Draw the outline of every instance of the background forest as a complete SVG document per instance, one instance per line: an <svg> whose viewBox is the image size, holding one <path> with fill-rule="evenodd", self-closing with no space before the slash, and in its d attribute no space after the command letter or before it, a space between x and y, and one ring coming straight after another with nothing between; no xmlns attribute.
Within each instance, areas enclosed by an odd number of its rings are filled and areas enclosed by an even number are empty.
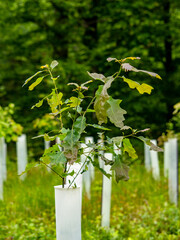
<svg viewBox="0 0 180 240"><path fill-rule="evenodd" d="M46 81L46 85L42 84L35 92L35 94L28 93L26 88L22 88L25 79L32 75L40 66L50 62L55 59L59 62L57 71L61 76L57 86L67 95L69 90L66 84L70 82L81 82L90 79L86 71L110 74L116 71L116 65L106 62L106 57L116 57L120 59L129 56L136 56L141 57L141 61L135 61L135 67L156 72L162 77L162 81L147 76L142 73L137 75L132 73L128 73L140 82L146 82L155 88L150 96L146 94L141 96L135 91L131 91L125 88L126 83L116 83L112 86L114 97L126 98L126 107L128 113L126 123L131 125L135 128L141 129L151 127L150 137L158 137L166 129L166 124L172 116L173 105L179 101L180 83L179 78L180 70L180 4L175 0L162 0L158 1L152 0L125 0L78 0L74 1L68 0L8 0L4 1L0 0L0 105L5 106L11 102L15 103L16 109L15 120L23 125L25 133L32 133L32 121L43 115L47 111L46 107L30 111L31 106L37 101L37 96L41 97L49 91L50 82Z"/></svg>

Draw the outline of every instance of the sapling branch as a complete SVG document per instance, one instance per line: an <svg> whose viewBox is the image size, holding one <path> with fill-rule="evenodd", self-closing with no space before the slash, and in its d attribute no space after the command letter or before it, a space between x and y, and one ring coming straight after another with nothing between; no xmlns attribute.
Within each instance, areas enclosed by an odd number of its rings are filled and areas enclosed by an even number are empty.
<svg viewBox="0 0 180 240"><path fill-rule="evenodd" d="M58 90L56 89L58 89L55 82L54 78L51 71L49 67L48 66L48 70L49 72L54 85L56 94L57 95L57 99L59 99L59 97ZM58 105L60 117L59 118L61 126L61 130L63 127L62 116L61 111L61 107L59 103Z"/></svg>
<svg viewBox="0 0 180 240"><path fill-rule="evenodd" d="M87 111L90 107L92 103L93 105L94 99L95 101L96 96L94 96L87 107L83 115L83 118L87 112Z"/></svg>
<svg viewBox="0 0 180 240"><path fill-rule="evenodd" d="M73 183L82 170L87 161L87 159L86 159L79 170L76 175L73 179L69 186L67 187L70 188Z"/></svg>
<svg viewBox="0 0 180 240"><path fill-rule="evenodd" d="M41 160L39 160L41 164L42 163L43 164L50 169L52 170L50 171L52 171L56 174L61 178L63 179L63 177L57 172L47 164Z"/></svg>
<svg viewBox="0 0 180 240"><path fill-rule="evenodd" d="M86 156L86 160L84 162L76 175L73 179L69 186L67 187L70 188L73 183L82 170L84 166L87 162L89 154L90 155L92 151L93 153L93 148L89 153L88 151L88 156L85 154L84 155ZM85 147L84 149L88 148L89 147Z"/></svg>
<svg viewBox="0 0 180 240"><path fill-rule="evenodd" d="M76 105L75 110L76 108L75 113L72 126L72 130L73 132L74 125L75 119L76 121L78 111L77 110L79 105L77 104L77 106ZM79 95L80 90L78 88L78 94L77 103L78 103L79 103L80 97L80 93Z"/></svg>
<svg viewBox="0 0 180 240"><path fill-rule="evenodd" d="M118 78L121 72L121 68L122 70L121 65L120 66L119 71L118 71L116 76L115 76L114 80ZM114 75L113 74L113 76L114 76Z"/></svg>

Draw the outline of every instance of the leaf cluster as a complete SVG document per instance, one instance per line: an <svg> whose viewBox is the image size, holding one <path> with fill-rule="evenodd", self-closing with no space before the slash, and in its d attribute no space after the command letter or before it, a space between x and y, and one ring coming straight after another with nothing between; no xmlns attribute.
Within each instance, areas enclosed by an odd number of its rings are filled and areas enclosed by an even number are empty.
<svg viewBox="0 0 180 240"><path fill-rule="evenodd" d="M106 77L102 74L88 72L90 78L91 79L81 84L73 83L68 83L68 86L73 87L72 94L65 100L63 93L57 87L56 83L60 76L54 76L53 73L54 68L59 64L55 59L50 65L47 64L41 67L42 70L37 72L26 80L23 86L33 80L34 80L29 87L30 92L37 87L48 76L53 83L53 87L48 95L38 101L32 108L40 108L45 100L50 108L50 116L53 116L59 123L55 134L51 135L47 133L43 135L46 141L50 141L54 140L58 137L60 140L60 144L57 144L45 151L40 161L46 165L50 164L55 165L61 164L64 169L64 174L57 174L63 179L68 173L67 164L71 165L78 160L83 151L86 152L87 158L81 169L82 172L86 171L90 162L109 178L111 176L98 166L100 165L91 156L96 156L100 150L101 151L111 152L114 156L113 160L109 160L102 157L105 163L111 165L111 169L115 171L117 183L120 180L129 180L128 172L130 163L131 164L138 158L136 151L130 141L130 138L137 138L142 141L151 146L151 150L160 151L162 150L150 142L151 141L138 134L150 129L138 130L124 124L126 111L119 106L123 99L114 99L109 92L112 84L116 81L125 81L131 89L135 89L141 94L147 93L150 94L153 88L149 85L144 83L140 84L121 75L122 71L128 72L126 71L142 72L156 78L161 79L158 74L143 70L139 70L128 63L124 62L131 60L139 60L139 57L128 57L124 59L108 58L107 62L116 61L119 65L119 70L110 76ZM80 145L82 143L82 139L88 128L94 128L101 132L101 137L104 142L103 147L98 143L96 144L88 143L87 147L91 151L87 153ZM107 126L108 121L118 129L120 136L109 138L106 133L112 129ZM96 113L98 124L95 124L93 118L91 121L87 121L87 115ZM94 82L98 83L94 95L88 95L89 88L93 87ZM114 154L113 147L114 143L118 147L122 154ZM34 78L40 75L37 79Z"/></svg>
<svg viewBox="0 0 180 240"><path fill-rule="evenodd" d="M23 129L21 125L15 122L13 118L14 110L14 104L10 103L8 106L4 107L0 106L0 137L4 137L5 138L7 142L13 141L17 141L17 137L21 135L22 133L22 129Z"/></svg>
<svg viewBox="0 0 180 240"><path fill-rule="evenodd" d="M172 138L177 137L179 140L180 136L180 102L177 103L173 106L174 110L172 114L172 118L170 120L166 125L167 127L166 132L161 135L158 140L159 140L159 141L162 146L164 142L168 141L169 138Z"/></svg>

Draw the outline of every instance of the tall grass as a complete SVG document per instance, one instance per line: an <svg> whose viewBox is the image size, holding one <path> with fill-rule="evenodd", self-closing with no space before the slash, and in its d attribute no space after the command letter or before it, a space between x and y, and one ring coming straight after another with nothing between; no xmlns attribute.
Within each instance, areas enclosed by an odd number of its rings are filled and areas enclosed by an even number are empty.
<svg viewBox="0 0 180 240"><path fill-rule="evenodd" d="M146 172L143 165L137 163L130 169L130 180L127 182L120 182L117 184L113 178L112 187L111 218L111 226L109 230L100 227L101 215L101 205L102 175L97 171L95 180L92 184L91 195L91 201L83 194L82 225L82 232L83 240L110 240L153 239L171 239L180 239L180 212L178 208L168 202L168 187L167 179L163 178L159 181L154 180L151 173ZM15 164L11 163L8 172L8 179L4 186L4 201L0 203L0 239L29 240L44 239L55 240L55 232L54 185L60 185L60 179L52 173L48 173L45 168L40 169L36 168L29 172L26 179L22 181L17 177Z"/></svg>

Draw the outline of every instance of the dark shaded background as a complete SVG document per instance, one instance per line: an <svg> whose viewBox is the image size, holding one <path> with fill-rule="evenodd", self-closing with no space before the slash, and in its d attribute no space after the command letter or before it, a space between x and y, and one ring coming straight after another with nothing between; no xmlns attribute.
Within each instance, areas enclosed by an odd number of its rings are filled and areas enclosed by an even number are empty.
<svg viewBox="0 0 180 240"><path fill-rule="evenodd" d="M148 83L155 88L150 96L146 94L142 96L136 92L128 89L126 83L115 82L112 87L113 97L123 99L122 105L128 112L126 123L131 125L135 128L141 129L151 127L150 137L158 137L165 130L167 121L171 118L174 104L180 101L180 83L179 79L180 71L180 7L178 1L164 0L159 1L147 0L82 0L13 0L1 1L0 0L0 105L5 106L10 102L14 102L16 106L16 121L22 124L26 133L32 133L32 121L47 112L46 107L35 110L30 110L31 106L41 97L50 91L49 81L42 84L32 93L21 87L26 78L32 75L40 66L51 62L54 58L60 63L57 69L61 76L58 85L66 95L72 90L65 85L69 82L81 82L89 79L87 71L103 73L107 76L115 72L119 66L106 62L106 57L116 57L120 59L129 56L141 56L141 61L132 62L138 68L156 72L163 77L162 81L142 73L136 74L129 73L129 77L139 81Z"/></svg>

